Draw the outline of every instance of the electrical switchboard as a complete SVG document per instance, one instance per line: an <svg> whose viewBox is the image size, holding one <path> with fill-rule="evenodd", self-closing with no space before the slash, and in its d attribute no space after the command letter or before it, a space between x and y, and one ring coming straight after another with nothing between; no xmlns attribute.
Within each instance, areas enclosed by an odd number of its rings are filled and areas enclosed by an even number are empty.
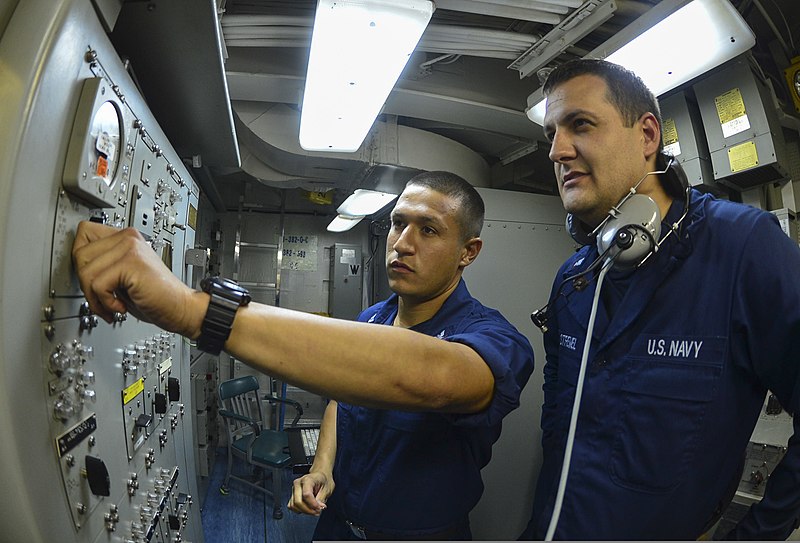
<svg viewBox="0 0 800 543"><path fill-rule="evenodd" d="M198 188L147 106L127 68L113 48L91 0L30 0L16 5L0 40L0 82L5 100L0 105L0 287L0 433L0 484L11 495L0 512L1 540L35 542L202 542L196 484L188 345L181 337L119 313L110 325L91 313L72 268L71 249L78 223L87 219L120 228L135 227L176 275L189 284L192 263L183 261L186 249L193 247Z"/></svg>

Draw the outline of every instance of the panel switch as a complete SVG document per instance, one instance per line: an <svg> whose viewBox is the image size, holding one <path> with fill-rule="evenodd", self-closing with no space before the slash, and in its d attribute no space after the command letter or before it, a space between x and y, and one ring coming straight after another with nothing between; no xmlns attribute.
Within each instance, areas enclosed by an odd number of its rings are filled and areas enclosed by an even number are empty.
<svg viewBox="0 0 800 543"><path fill-rule="evenodd" d="M178 379L174 377L170 377L167 384L168 390L168 394L170 402L175 402L180 401L180 383Z"/></svg>
<svg viewBox="0 0 800 543"><path fill-rule="evenodd" d="M167 411L167 400L165 395L161 393L155 393L155 412L158 414L165 414Z"/></svg>
<svg viewBox="0 0 800 543"><path fill-rule="evenodd" d="M95 495L100 496L110 496L110 480L108 471L103 461L98 458L87 455L85 458L85 464L86 476L88 480L91 492Z"/></svg>
<svg viewBox="0 0 800 543"><path fill-rule="evenodd" d="M139 428L145 428L151 424L153 416L149 415L143 413L138 416L135 422L135 426Z"/></svg>

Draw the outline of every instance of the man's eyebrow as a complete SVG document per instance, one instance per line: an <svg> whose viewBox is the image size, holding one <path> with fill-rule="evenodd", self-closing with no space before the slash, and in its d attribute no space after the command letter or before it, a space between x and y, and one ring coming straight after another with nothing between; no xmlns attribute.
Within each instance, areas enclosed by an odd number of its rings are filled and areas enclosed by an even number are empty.
<svg viewBox="0 0 800 543"><path fill-rule="evenodd" d="M421 215L411 214L409 219L409 214L401 212L392 212L391 217L392 221L398 219L406 221L412 220L413 222L427 225L431 224L440 228L445 227L444 223L435 217L427 215Z"/></svg>
<svg viewBox="0 0 800 543"><path fill-rule="evenodd" d="M547 122L543 128L544 134L550 141L552 139L550 135L554 132L556 124L567 124L577 117L584 116L594 116L593 112L580 108L571 111L565 114L559 119L557 123L552 122L548 123Z"/></svg>

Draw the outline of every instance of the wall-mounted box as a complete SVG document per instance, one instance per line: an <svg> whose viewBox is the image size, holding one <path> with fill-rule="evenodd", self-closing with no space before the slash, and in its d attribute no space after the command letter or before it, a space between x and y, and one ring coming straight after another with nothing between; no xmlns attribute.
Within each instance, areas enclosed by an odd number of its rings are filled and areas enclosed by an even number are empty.
<svg viewBox="0 0 800 543"><path fill-rule="evenodd" d="M713 170L699 109L693 96L687 91L680 91L660 100L660 105L662 117L662 136L665 152L674 156L679 162L683 168L691 185L712 187L716 186Z"/></svg>
<svg viewBox="0 0 800 543"><path fill-rule="evenodd" d="M719 182L740 190L771 182L784 182L788 177L784 136L778 117L772 91L752 70L747 56L743 55L729 62L720 69L694 85L694 89L708 142L715 179Z"/></svg>

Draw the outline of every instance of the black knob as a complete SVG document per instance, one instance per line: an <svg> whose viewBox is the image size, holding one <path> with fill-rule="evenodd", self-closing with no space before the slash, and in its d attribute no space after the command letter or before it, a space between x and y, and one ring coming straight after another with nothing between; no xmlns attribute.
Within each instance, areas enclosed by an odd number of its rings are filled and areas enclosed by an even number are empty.
<svg viewBox="0 0 800 543"><path fill-rule="evenodd" d="M85 460L86 474L89 484L91 492L95 495L100 496L110 496L110 480L108 471L103 461L98 458L86 455Z"/></svg>
<svg viewBox="0 0 800 543"><path fill-rule="evenodd" d="M634 237L631 232L624 228L619 230L616 234L614 239L614 243L622 250L628 249L632 246L634 241Z"/></svg>
<svg viewBox="0 0 800 543"><path fill-rule="evenodd" d="M156 393L155 398L155 412L158 414L165 414L167 410L167 399L165 395L161 393Z"/></svg>
<svg viewBox="0 0 800 543"><path fill-rule="evenodd" d="M174 377L170 377L167 384L168 390L168 395L170 402L175 402L180 401L180 384L178 379Z"/></svg>

